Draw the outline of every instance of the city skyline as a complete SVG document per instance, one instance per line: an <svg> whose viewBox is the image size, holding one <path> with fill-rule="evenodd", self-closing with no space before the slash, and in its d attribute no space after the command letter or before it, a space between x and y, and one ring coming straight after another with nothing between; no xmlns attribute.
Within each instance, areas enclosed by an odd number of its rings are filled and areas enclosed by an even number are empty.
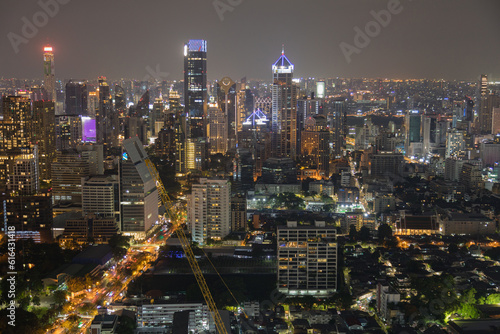
<svg viewBox="0 0 500 334"><path fill-rule="evenodd" d="M48 44L54 47L57 80L79 78L90 79L103 75L109 78L143 78L155 69L173 81L182 79L182 47L186 40L197 38L208 41L208 80L214 80L228 75L234 78L244 77L269 80L269 68L282 44L297 66L296 77L345 77L418 78L457 80L476 80L479 73L485 73L493 80L500 78L500 66L495 57L499 50L494 38L500 24L492 17L500 5L493 1L483 1L481 7L466 1L449 1L433 2L431 8L427 2L400 1L389 17L375 16L390 9L387 4L359 1L354 4L344 1L307 3L298 1L290 2L288 8L281 8L277 2L234 2L233 7L216 7L217 1L203 3L184 1L173 4L151 3L150 7L159 9L138 17L134 25L127 25L131 13L141 12L141 6L130 1L123 12L112 3L100 4L98 13L89 1L84 4L70 2L45 10L38 4L27 5L10 4L8 14L4 11L0 26L4 39L5 50L0 71L4 77L40 78L38 51ZM368 41L356 40L357 30L365 31L368 26ZM271 18L275 15L284 15L284 23L276 26ZM39 22L34 32L23 26ZM200 24L182 25L188 19ZM74 69L75 62L81 65ZM378 26L372 22L383 22Z"/></svg>

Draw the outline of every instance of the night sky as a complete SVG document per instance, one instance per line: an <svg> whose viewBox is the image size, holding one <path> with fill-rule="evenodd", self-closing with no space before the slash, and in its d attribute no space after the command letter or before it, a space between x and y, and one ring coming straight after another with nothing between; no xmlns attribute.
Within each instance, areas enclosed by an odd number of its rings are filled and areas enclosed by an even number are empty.
<svg viewBox="0 0 500 334"><path fill-rule="evenodd" d="M61 79L94 79L101 74L112 79L125 78L141 79L148 74L147 68L168 72L167 79L182 79L183 57L183 44L190 39L206 39L208 43L208 79L213 80L228 76L238 81L241 77L264 79L271 79L271 64L279 57L283 42L288 57L295 65L296 77L370 77L452 79L476 80L482 72L488 74L491 80L500 81L500 0L400 0L399 13L391 15L391 21L371 38L368 46L359 49L359 54L354 53L349 64L339 46L342 41L354 46L355 26L364 30L367 23L374 20L370 12L388 9L387 1L363 0L217 0L221 3L237 3L224 13L222 21L215 9L213 0L67 0L39 31L15 52L8 37L9 32L22 36L23 16L33 23L33 16L42 10L37 1L0 0L0 34L1 38L0 77L41 78L43 73L42 60L42 47L49 42L55 49L56 78ZM56 0L40 0L48 3Z"/></svg>

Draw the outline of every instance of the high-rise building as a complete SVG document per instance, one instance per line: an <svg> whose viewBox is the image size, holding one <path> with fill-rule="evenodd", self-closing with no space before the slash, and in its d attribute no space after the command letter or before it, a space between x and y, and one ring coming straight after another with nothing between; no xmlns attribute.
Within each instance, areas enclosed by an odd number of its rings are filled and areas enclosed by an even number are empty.
<svg viewBox="0 0 500 334"><path fill-rule="evenodd" d="M110 88L106 80L106 77L98 77L99 101L98 108L96 114L96 136L97 142L101 144L110 145L113 135L112 116L112 100L110 92Z"/></svg>
<svg viewBox="0 0 500 334"><path fill-rule="evenodd" d="M208 101L207 88L207 42L204 40L189 40L184 47L184 100L185 110L188 117L187 132L189 138L194 138L205 137L205 118L207 114L207 105Z"/></svg>
<svg viewBox="0 0 500 334"><path fill-rule="evenodd" d="M199 183L192 186L192 192L188 201L188 221L192 234L192 240L204 246L209 239L220 240L226 236L231 232L231 208L230 183L226 180L218 180L214 179L200 178Z"/></svg>
<svg viewBox="0 0 500 334"><path fill-rule="evenodd" d="M491 114L489 113L488 108L487 99L489 94L488 89L488 82L487 75L481 74L479 84L478 109L478 132L482 134L488 134L491 128L492 127L487 125L490 124L489 119L491 118Z"/></svg>
<svg viewBox="0 0 500 334"><path fill-rule="evenodd" d="M7 179L9 174L10 162L18 155L33 151L33 145L34 125L32 111L31 101L28 97L14 96L3 96L2 101L3 119L0 120L0 191L6 191Z"/></svg>
<svg viewBox="0 0 500 334"><path fill-rule="evenodd" d="M405 117L405 128L406 134L405 148L406 156L422 156L423 152L423 146L421 133L422 127L422 114L417 110L409 110Z"/></svg>
<svg viewBox="0 0 500 334"><path fill-rule="evenodd" d="M216 83L217 98L217 102L218 106L227 119L226 124L227 122L226 131L227 133L226 137L228 142L227 149L234 149L236 146L237 116L236 118L237 108L237 98L236 89L237 85L232 79L228 77L223 77L220 81Z"/></svg>
<svg viewBox="0 0 500 334"><path fill-rule="evenodd" d="M295 159L297 154L297 101L298 87L292 82L294 69L294 66L286 56L283 48L281 56L278 59L272 66L273 75L272 96L272 152L274 156L281 157L287 157Z"/></svg>
<svg viewBox="0 0 500 334"><path fill-rule="evenodd" d="M209 148L209 152L211 155L220 153L221 154L226 154L228 147L228 118L226 113L219 106L215 105L211 105L208 109L208 115L207 120L208 126L207 136L208 134Z"/></svg>
<svg viewBox="0 0 500 334"><path fill-rule="evenodd" d="M246 230L248 226L246 217L247 211L247 201L246 196L242 195L238 195L231 198L231 227L232 231L239 231Z"/></svg>
<svg viewBox="0 0 500 334"><path fill-rule="evenodd" d="M297 225L297 222L289 221L286 226L279 226L277 231L278 253L278 288L280 292L290 296L301 296L305 295L318 296L328 296L334 293L337 288L337 251L336 228L332 226L326 226L325 222L316 221L314 226Z"/></svg>
<svg viewBox="0 0 500 334"><path fill-rule="evenodd" d="M115 101L114 109L117 114L121 116L125 116L126 114L126 102L125 91L121 86L117 85L115 85L115 91L114 89L115 97Z"/></svg>
<svg viewBox="0 0 500 334"><path fill-rule="evenodd" d="M88 112L88 97L87 86L86 82L82 81L75 81L70 80L66 85L65 115L81 115L86 116Z"/></svg>
<svg viewBox="0 0 500 334"><path fill-rule="evenodd" d="M301 145L302 140L301 133L305 128L305 123L308 118L317 116L320 112L321 100L315 98L314 93L309 96L304 96L297 100L297 125L298 129L297 134L297 142L298 154L301 154L300 150L302 143Z"/></svg>
<svg viewBox="0 0 500 334"><path fill-rule="evenodd" d="M82 211L83 215L92 214L102 218L114 218L116 222L119 222L120 210L119 187L119 182L117 176L111 176L97 175L90 177L85 177L82 181Z"/></svg>
<svg viewBox="0 0 500 334"><path fill-rule="evenodd" d="M241 84L241 90L237 94L237 107L236 122L237 132L241 132L243 129L243 123L246 121L247 117L251 115L254 110L254 95L250 89L244 87L244 83Z"/></svg>
<svg viewBox="0 0 500 334"><path fill-rule="evenodd" d="M73 116L56 116L55 120L56 150L59 151L74 149L82 142L82 120L80 116L76 115L77 116L71 115Z"/></svg>
<svg viewBox="0 0 500 334"><path fill-rule="evenodd" d="M329 133L326 122L326 118L322 115L317 115L314 117L310 117L306 120L304 129L301 133L301 155L303 163L307 165L308 168L316 169L321 178L329 178L329 162L330 158L329 141L330 134Z"/></svg>
<svg viewBox="0 0 500 334"><path fill-rule="evenodd" d="M103 149L102 145L95 145L88 144L84 145L78 145L76 149L57 152L56 157L56 161L52 165L52 185L53 203L64 205L70 203L77 206L82 205L82 178L92 175L102 175L104 171Z"/></svg>
<svg viewBox="0 0 500 334"><path fill-rule="evenodd" d="M402 154L395 153L389 152L381 152L378 154L373 154L371 157L371 176L375 178L379 178L384 177L388 175L401 175L403 170L402 170L404 163L404 158Z"/></svg>
<svg viewBox="0 0 500 334"><path fill-rule="evenodd" d="M40 189L39 177L38 154L38 148L34 144L33 149L27 148L21 149L21 151L10 159L8 170L7 185L8 194L23 195L34 195L38 193Z"/></svg>
<svg viewBox="0 0 500 334"><path fill-rule="evenodd" d="M51 181L51 166L55 159L56 149L55 120L55 105L53 101L36 101L33 103L34 129L34 142L38 147L40 180L47 182Z"/></svg>
<svg viewBox="0 0 500 334"><path fill-rule="evenodd" d="M144 239L152 226L158 222L158 192L155 179L151 176L145 162L148 157L139 139L137 138L131 138L123 141L123 153L120 162L121 221L121 231L126 235L130 235L137 239Z"/></svg>
<svg viewBox="0 0 500 334"><path fill-rule="evenodd" d="M55 85L55 76L54 57L53 48L50 46L45 46L44 49L43 59L44 63L44 87L47 93L49 99L55 102L57 99Z"/></svg>
<svg viewBox="0 0 500 334"><path fill-rule="evenodd" d="M348 133L347 126L347 109L346 100L343 98L337 98L328 102L327 107L328 112L327 114L329 125L330 132L331 152L331 157L334 158L342 156L342 151L346 144L346 138Z"/></svg>

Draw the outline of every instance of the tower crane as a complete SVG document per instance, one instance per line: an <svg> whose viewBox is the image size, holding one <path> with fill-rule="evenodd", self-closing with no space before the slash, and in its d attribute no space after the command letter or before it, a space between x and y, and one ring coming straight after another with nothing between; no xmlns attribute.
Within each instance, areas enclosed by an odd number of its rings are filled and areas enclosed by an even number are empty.
<svg viewBox="0 0 500 334"><path fill-rule="evenodd" d="M172 222L172 228L176 233L187 258L190 266L209 309L209 311L214 322L218 334L228 334L217 308L214 300L208 287L202 272L191 248L190 243L185 234L178 220L178 217L172 212L171 207L172 203L159 176L156 168L149 158L145 158L144 161L153 179L155 179L157 188L164 206Z"/></svg>

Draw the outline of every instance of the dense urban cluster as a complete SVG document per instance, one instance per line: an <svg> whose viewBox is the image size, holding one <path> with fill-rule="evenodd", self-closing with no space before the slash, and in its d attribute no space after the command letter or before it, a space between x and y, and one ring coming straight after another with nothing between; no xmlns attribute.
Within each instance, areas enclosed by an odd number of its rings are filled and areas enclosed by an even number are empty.
<svg viewBox="0 0 500 334"><path fill-rule="evenodd" d="M147 76L144 80L99 78L83 80L55 78L55 50L49 45L42 50L44 76L38 80L0 79L0 191L2 276L0 314L6 319L12 301L18 321L14 333L216 333L222 325L226 333L493 333L500 325L500 234L500 84L481 74L476 82L414 79L318 78L294 77L295 66L282 49L275 63L270 65L269 80L209 78L207 40L189 40L184 46L183 79ZM5 322L0 324L0 333L12 331ZM190 244L183 244L184 232ZM15 284L8 280L15 274Z"/></svg>

